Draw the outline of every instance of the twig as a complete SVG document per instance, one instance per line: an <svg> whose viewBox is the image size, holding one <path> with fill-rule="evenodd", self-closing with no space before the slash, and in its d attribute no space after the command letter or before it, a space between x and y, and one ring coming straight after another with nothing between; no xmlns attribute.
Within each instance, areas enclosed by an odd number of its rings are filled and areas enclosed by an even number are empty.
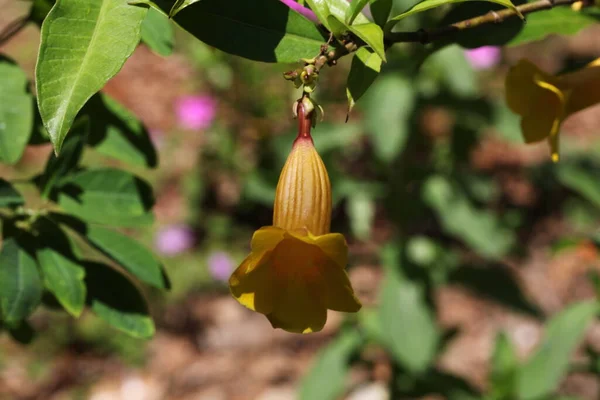
<svg viewBox="0 0 600 400"><path fill-rule="evenodd" d="M517 16L519 12L524 15L544 10L551 9L556 6L566 6L575 3L580 0L539 0L534 2L521 5L516 7L516 10L508 8L497 11L492 11L484 15L478 16L429 31L421 30L414 32L391 32L386 35L386 41L391 44L396 43L407 43L414 42L426 44L445 38L458 32L488 24L498 24L510 18Z"/></svg>
<svg viewBox="0 0 600 400"><path fill-rule="evenodd" d="M20 31L29 21L28 16L24 16L17 19L9 23L5 28L0 34L0 45L2 45L10 39Z"/></svg>

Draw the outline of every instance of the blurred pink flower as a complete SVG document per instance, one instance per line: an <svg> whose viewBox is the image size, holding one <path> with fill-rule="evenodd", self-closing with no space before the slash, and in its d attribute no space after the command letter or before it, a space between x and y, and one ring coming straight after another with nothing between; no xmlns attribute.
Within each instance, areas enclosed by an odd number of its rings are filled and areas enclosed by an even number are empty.
<svg viewBox="0 0 600 400"><path fill-rule="evenodd" d="M221 281L227 281L229 278L234 268L234 264L232 259L227 253L219 251L211 254L208 259L208 265L209 271L214 279Z"/></svg>
<svg viewBox="0 0 600 400"><path fill-rule="evenodd" d="M193 231L189 226L183 225L172 225L158 231L155 238L155 247L158 252L164 255L168 255L170 256L179 254L192 248L195 240Z"/></svg>
<svg viewBox="0 0 600 400"><path fill-rule="evenodd" d="M501 48L494 46L484 46L475 49L465 50L466 57L474 69L487 69L497 65L501 58Z"/></svg>
<svg viewBox="0 0 600 400"><path fill-rule="evenodd" d="M314 13L314 12L307 8L299 4L294 0L279 0L293 10L304 16L306 18L314 22L318 22L318 19Z"/></svg>
<svg viewBox="0 0 600 400"><path fill-rule="evenodd" d="M179 125L186 129L192 130L205 129L210 126L214 119L216 112L216 102L212 97L208 96L191 95L181 97L175 101L175 110Z"/></svg>

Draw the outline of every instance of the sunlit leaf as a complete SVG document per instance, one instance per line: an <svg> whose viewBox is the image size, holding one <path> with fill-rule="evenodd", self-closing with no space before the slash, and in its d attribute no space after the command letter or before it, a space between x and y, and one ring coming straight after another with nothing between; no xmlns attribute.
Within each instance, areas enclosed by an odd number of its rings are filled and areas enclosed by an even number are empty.
<svg viewBox="0 0 600 400"><path fill-rule="evenodd" d="M178 13L185 8L201 0L177 0L173 5L170 11L169 12L169 17L172 18Z"/></svg>
<svg viewBox="0 0 600 400"><path fill-rule="evenodd" d="M141 26L141 40L151 49L158 54L166 57L172 53L174 44L174 37L173 26L167 17L162 13L152 8L150 8Z"/></svg>
<svg viewBox="0 0 600 400"><path fill-rule="evenodd" d="M373 83L379 74L381 69L382 60L377 54L364 47L360 47L356 53L352 61L351 68L348 78L346 91L348 99L348 115L351 111L356 103Z"/></svg>
<svg viewBox="0 0 600 400"><path fill-rule="evenodd" d="M356 17L360 14L363 9L368 3L374 0L351 0L350 7L346 10L345 21L346 23L351 24L353 23Z"/></svg>

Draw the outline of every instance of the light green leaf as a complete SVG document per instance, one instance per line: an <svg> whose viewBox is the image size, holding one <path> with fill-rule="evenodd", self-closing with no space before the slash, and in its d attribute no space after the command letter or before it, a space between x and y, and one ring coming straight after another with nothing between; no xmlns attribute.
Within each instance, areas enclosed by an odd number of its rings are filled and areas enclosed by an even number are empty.
<svg viewBox="0 0 600 400"><path fill-rule="evenodd" d="M84 264L86 271L86 285L88 289L88 298L92 311L102 319L117 329L137 338L149 338L154 335L155 327L152 319L148 311L148 307L142 295L134 285L124 276L109 266L98 263L88 262Z"/></svg>
<svg viewBox="0 0 600 400"><path fill-rule="evenodd" d="M57 251L49 247L37 251L37 257L39 261L42 272L45 285L48 290L53 293L56 298L66 311L75 317L79 317L84 308L86 295L86 288L83 282L85 274L85 270L71 259L66 257Z"/></svg>
<svg viewBox="0 0 600 400"><path fill-rule="evenodd" d="M20 193L15 189L13 185L4 179L0 178L0 207L10 207L22 205L25 203L24 199Z"/></svg>
<svg viewBox="0 0 600 400"><path fill-rule="evenodd" d="M141 26L141 40L151 49L158 54L165 57L172 54L174 43L174 34L172 25L169 19L162 13L152 8L150 8Z"/></svg>
<svg viewBox="0 0 600 400"><path fill-rule="evenodd" d="M315 24L280 2L271 0L202 0L187 6L185 11L177 14L174 19L181 27L203 42L226 52L253 60L267 62L295 63L302 58L311 58L317 56L326 40ZM131 0L137 4L149 4L157 7L167 15L170 11L174 2L167 0Z"/></svg>
<svg viewBox="0 0 600 400"><path fill-rule="evenodd" d="M84 109L91 121L91 132L87 143L97 151L102 154L136 166L155 167L158 162L157 154L148 132L142 123L131 113L120 104L106 95L95 95L86 105Z"/></svg>
<svg viewBox="0 0 600 400"><path fill-rule="evenodd" d="M9 325L15 325L30 315L40 303L43 289L41 279L37 267L35 259L24 249L20 247L15 238L10 237L4 239L0 255L0 318Z"/></svg>
<svg viewBox="0 0 600 400"><path fill-rule="evenodd" d="M329 15L327 19L329 24L330 30L337 38L342 34L349 31L355 35L363 41L375 51L384 62L386 59L383 33L382 29L377 25L373 23L359 24L347 25L340 19L333 15Z"/></svg>
<svg viewBox="0 0 600 400"><path fill-rule="evenodd" d="M434 72L453 94L463 97L470 97L479 96L479 91L477 79L477 75L473 72L473 68L465 57L464 49L457 45L447 46L431 55L423 64L423 71L428 70Z"/></svg>
<svg viewBox="0 0 600 400"><path fill-rule="evenodd" d="M364 240L370 237L375 216L375 201L368 193L362 192L356 192L348 197L346 209L350 222L351 231L356 238Z"/></svg>
<svg viewBox="0 0 600 400"><path fill-rule="evenodd" d="M392 256L397 253L388 247L383 251L391 254L384 255L387 273L384 282L384 286L381 294L380 319L381 331L383 335L384 342L398 362L410 371L421 372L428 368L436 352L439 339L439 333L433 316L425 300L422 287L404 277L400 276L395 265L389 265L398 259Z"/></svg>
<svg viewBox="0 0 600 400"><path fill-rule="evenodd" d="M346 24L352 24L357 16L358 16L368 3L374 0L351 0L350 7L346 10L345 19Z"/></svg>
<svg viewBox="0 0 600 400"><path fill-rule="evenodd" d="M445 231L460 238L477 253L490 258L496 259L501 257L509 251L515 240L514 234L510 229L503 227L497 217L490 211L476 209L471 203L464 192L449 182L446 178L439 176L433 176L426 181L423 190L423 200L436 212Z"/></svg>
<svg viewBox="0 0 600 400"><path fill-rule="evenodd" d="M381 69L382 59L376 54L364 47L360 47L353 58L349 75L348 76L347 87L346 91L348 99L348 113L349 115L356 103L373 83L379 74Z"/></svg>
<svg viewBox="0 0 600 400"><path fill-rule="evenodd" d="M394 1L392 0L373 0L370 5L370 10L373 17L374 22L379 26L384 27L389 17Z"/></svg>
<svg viewBox="0 0 600 400"><path fill-rule="evenodd" d="M172 18L178 13L185 8L201 0L177 0L169 12L169 18Z"/></svg>
<svg viewBox="0 0 600 400"><path fill-rule="evenodd" d="M411 15L444 5L464 2L467 1L475 1L473 0L423 0L418 3L406 11L394 17L390 20L386 26L386 31L391 29L398 21ZM524 20L524 17L510 0L484 0L491 2L499 4L507 8L512 9L516 11L520 18Z"/></svg>
<svg viewBox="0 0 600 400"><path fill-rule="evenodd" d="M510 340L506 334L501 333L497 335L494 351L492 355L490 379L491 386L492 398L497 399L508 399L514 397L516 378L516 372L519 362L516 352Z"/></svg>
<svg viewBox="0 0 600 400"><path fill-rule="evenodd" d="M66 211L88 222L125 227L130 226L136 226L149 224L153 222L153 216L150 210L154 202L151 188L148 183L133 175L121 170L107 168L82 171L63 179L57 196L59 205Z"/></svg>
<svg viewBox="0 0 600 400"><path fill-rule="evenodd" d="M376 156L385 163L390 163L402 152L409 134L410 118L413 112L415 101L415 95L413 84L406 78L395 74L379 78L370 88L365 101L365 121L367 132L370 138Z"/></svg>
<svg viewBox="0 0 600 400"><path fill-rule="evenodd" d="M85 237L91 244L103 253L118 263L134 276L147 283L158 288L163 289L167 287L162 270L162 266L149 250L130 237L119 232L94 225L88 225Z"/></svg>
<svg viewBox="0 0 600 400"><path fill-rule="evenodd" d="M59 152L63 142L77 114L91 96L102 88L106 82L118 72L128 57L132 54L140 39L141 25L147 13L147 8L127 4L125 0L61 0L52 9L42 24L40 49L36 69L36 83L39 110L45 126L49 133L56 152Z"/></svg>
<svg viewBox="0 0 600 400"><path fill-rule="evenodd" d="M519 369L517 389L519 400L531 400L544 398L554 392L567 372L569 367L570 359L577 346L582 340L586 330L592 320L598 314L599 308L597 301L588 301L575 304L562 311L551 319L547 324L542 342L538 346L536 353Z"/></svg>
<svg viewBox="0 0 600 400"><path fill-rule="evenodd" d="M345 21L346 15L351 5L346 0L305 0L316 15L319 20L327 29L331 31L330 25L328 20L329 16L334 16L340 21ZM354 22L358 24L366 24L370 22L363 14L359 13L355 19Z"/></svg>
<svg viewBox="0 0 600 400"><path fill-rule="evenodd" d="M300 400L337 400L344 390L346 378L349 370L349 359L351 355L361 343L361 338L359 334L356 330L343 332L323 349L319 353L314 364L302 381L300 389Z"/></svg>
<svg viewBox="0 0 600 400"><path fill-rule="evenodd" d="M589 26L598 22L598 18L571 9L567 7L559 7L542 12L530 14L527 18L527 23L525 23L519 33L506 44L512 46L534 41L540 40L551 34L572 35Z"/></svg>
<svg viewBox="0 0 600 400"><path fill-rule="evenodd" d="M32 133L33 123L33 99L31 95L28 91L28 85L27 78L23 70L12 61L5 58L0 55L0 163L15 164L21 157Z"/></svg>
<svg viewBox="0 0 600 400"><path fill-rule="evenodd" d="M557 170L557 176L559 181L568 188L580 194L584 198L597 207L600 207L600 183L597 178L597 172L598 171L573 164L560 164Z"/></svg>

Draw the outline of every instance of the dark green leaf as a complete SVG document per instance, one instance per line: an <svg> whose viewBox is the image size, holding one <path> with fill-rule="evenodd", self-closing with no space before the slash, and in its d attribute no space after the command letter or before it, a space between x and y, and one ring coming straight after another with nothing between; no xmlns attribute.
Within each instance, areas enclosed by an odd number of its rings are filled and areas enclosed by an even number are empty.
<svg viewBox="0 0 600 400"><path fill-rule="evenodd" d="M373 17L375 23L381 27L385 26L390 14L393 4L393 0L373 0L370 5L370 10Z"/></svg>
<svg viewBox="0 0 600 400"><path fill-rule="evenodd" d="M10 327L8 329L9 333L13 339L22 344L30 344L33 340L35 336L35 331L27 321L23 320L21 323L16 326Z"/></svg>
<svg viewBox="0 0 600 400"><path fill-rule="evenodd" d="M130 5L124 0L61 0L52 9L42 24L41 35L41 42L36 70L36 83L39 110L56 152L60 151L63 142L77 114L91 96L102 88L107 81L117 73L140 41L141 24L147 14L147 8Z"/></svg>
<svg viewBox="0 0 600 400"><path fill-rule="evenodd" d="M128 236L112 230L93 225L88 225L85 237L91 244L125 268L130 273L141 280L155 287L163 289L167 287L160 262L155 258L151 252L135 240Z"/></svg>
<svg viewBox="0 0 600 400"><path fill-rule="evenodd" d="M367 131L370 137L376 156L387 164L403 151L409 132L409 120L413 112L415 97L414 89L412 83L407 79L397 75L390 75L381 78L373 84L369 90L365 104L366 115L365 120Z"/></svg>
<svg viewBox="0 0 600 400"><path fill-rule="evenodd" d="M423 199L436 212L445 231L460 238L481 255L492 258L498 258L504 255L512 246L515 239L512 231L502 226L496 216L489 211L476 209L460 189L441 176L434 176L425 183L423 190Z"/></svg>
<svg viewBox="0 0 600 400"><path fill-rule="evenodd" d="M94 149L100 153L134 165L152 167L157 166L157 154L147 130L136 117L116 101L105 95L96 95L86 105L85 110L91 121L91 131L88 142Z"/></svg>
<svg viewBox="0 0 600 400"><path fill-rule="evenodd" d="M155 331L154 323L148 311L148 307L142 295L134 285L124 276L107 265L91 262L85 262L86 276L85 280L88 290L88 301L93 312L114 327L134 337L143 338L151 338Z"/></svg>
<svg viewBox="0 0 600 400"><path fill-rule="evenodd" d="M18 191L7 181L1 178L0 179L0 207L10 207L22 205L25 203L24 199Z"/></svg>
<svg viewBox="0 0 600 400"><path fill-rule="evenodd" d="M55 0L33 0L32 5L30 12L29 19L34 22L38 25L41 25L43 21L46 17L55 3Z"/></svg>
<svg viewBox="0 0 600 400"><path fill-rule="evenodd" d="M20 159L32 133L33 123L33 110L34 105L32 96L28 91L28 83L27 78L24 72L20 67L10 60L0 55L0 162L8 164L14 164Z"/></svg>
<svg viewBox="0 0 600 400"><path fill-rule="evenodd" d="M492 355L490 379L491 386L492 398L499 399L508 399L514 396L516 380L516 370L518 366L518 358L514 348L507 335L503 333L499 333L496 338L496 342L494 351Z"/></svg>
<svg viewBox="0 0 600 400"><path fill-rule="evenodd" d="M600 183L597 178L597 171L573 164L561 164L557 171L557 176L559 180L563 185L576 192L595 206L600 208Z"/></svg>
<svg viewBox="0 0 600 400"><path fill-rule="evenodd" d="M381 295L380 318L381 329L385 343L389 348L392 354L401 365L413 372L422 372L428 368L437 350L439 339L439 333L433 316L426 302L422 287L416 283L409 280L399 275L395 263L397 252L394 248L389 247L384 250L384 261L386 265L387 274L384 280L384 285Z"/></svg>
<svg viewBox="0 0 600 400"><path fill-rule="evenodd" d="M61 186L57 195L58 204L66 211L88 222L118 226L136 226L149 224L153 222L153 216L150 209L154 203L151 188L148 183L137 177L122 170L104 168L79 172L66 178L61 181Z"/></svg>
<svg viewBox="0 0 600 400"><path fill-rule="evenodd" d="M367 4L368 3L373 0L352 0L350 4L350 6L346 11L345 20L347 24L352 24L355 19L361 12Z"/></svg>
<svg viewBox="0 0 600 400"><path fill-rule="evenodd" d="M40 302L43 290L40 275L38 271L35 259L31 256L27 250L23 249L14 237L9 237L4 239L2 249L0 252L0 307L2 320L9 325L14 325L26 318L33 312Z"/></svg>
<svg viewBox="0 0 600 400"><path fill-rule="evenodd" d="M267 0L232 0L228 1L216 0L204 0L194 3L175 16L174 20L184 29L200 40L223 51L257 61L291 63L296 62L301 58L311 58L319 54L322 45L327 41L314 24L279 1ZM175 2L168 0L150 1L146 0L132 0L137 4L155 4L167 15Z"/></svg>
<svg viewBox="0 0 600 400"><path fill-rule="evenodd" d="M569 367L570 359L577 346L581 341L589 324L598 313L599 307L597 301L588 301L572 305L555 316L547 323L543 339L539 345L535 354L519 369L517 387L520 400L531 400L544 398L554 392L567 372Z"/></svg>
<svg viewBox="0 0 600 400"><path fill-rule="evenodd" d="M351 68L348 78L347 84L348 110L348 114L351 112L355 104L373 83L379 74L381 67L382 61L380 57L365 47L360 47L356 53L352 61Z"/></svg>
<svg viewBox="0 0 600 400"><path fill-rule="evenodd" d="M349 359L352 353L356 351L361 341L360 335L356 330L342 332L338 337L319 352L315 363L303 380L300 389L300 400L337 400L344 390L346 378L349 370Z"/></svg>
<svg viewBox="0 0 600 400"><path fill-rule="evenodd" d="M174 34L172 25L168 18L162 13L152 8L148 12L142 24L141 31L141 40L151 49L158 54L166 57L172 53L174 44Z"/></svg>

